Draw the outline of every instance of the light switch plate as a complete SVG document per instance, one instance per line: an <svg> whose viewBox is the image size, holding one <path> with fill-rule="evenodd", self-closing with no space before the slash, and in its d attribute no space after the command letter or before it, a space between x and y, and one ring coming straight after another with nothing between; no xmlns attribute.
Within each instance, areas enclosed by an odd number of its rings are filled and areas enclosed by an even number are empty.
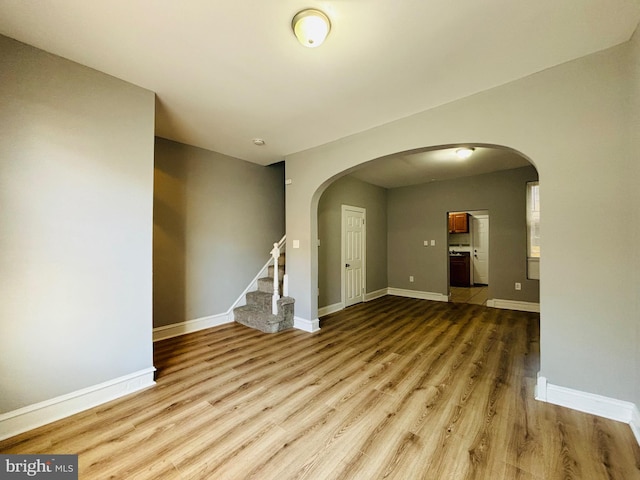
<svg viewBox="0 0 640 480"><path fill-rule="evenodd" d="M300 241L298 240L293 240L292 243L293 248L295 249L300 248Z"/></svg>

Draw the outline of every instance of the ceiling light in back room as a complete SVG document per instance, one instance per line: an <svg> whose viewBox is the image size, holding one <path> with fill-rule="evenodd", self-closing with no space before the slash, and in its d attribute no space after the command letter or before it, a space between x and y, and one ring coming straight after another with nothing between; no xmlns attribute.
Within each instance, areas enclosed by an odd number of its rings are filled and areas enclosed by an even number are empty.
<svg viewBox="0 0 640 480"><path fill-rule="evenodd" d="M297 13L292 20L292 29L299 42L304 46L310 48L316 48L322 44L329 33L331 28L331 23L326 14L316 9L306 9Z"/></svg>
<svg viewBox="0 0 640 480"><path fill-rule="evenodd" d="M456 154L458 158L463 159L467 159L473 154L474 150L474 148L467 147L463 147L456 150Z"/></svg>

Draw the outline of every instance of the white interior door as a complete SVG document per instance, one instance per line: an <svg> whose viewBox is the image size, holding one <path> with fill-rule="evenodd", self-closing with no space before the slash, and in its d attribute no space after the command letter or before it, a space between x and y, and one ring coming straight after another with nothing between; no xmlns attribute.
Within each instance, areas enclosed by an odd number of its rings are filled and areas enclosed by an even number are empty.
<svg viewBox="0 0 640 480"><path fill-rule="evenodd" d="M473 226L473 278L475 284L484 284L488 285L489 281L489 215L472 216Z"/></svg>
<svg viewBox="0 0 640 480"><path fill-rule="evenodd" d="M343 302L345 307L364 301L365 281L365 271L366 265L365 261L366 243L365 217L366 213L365 209L343 205L342 208L342 261L343 273L342 277L343 291Z"/></svg>

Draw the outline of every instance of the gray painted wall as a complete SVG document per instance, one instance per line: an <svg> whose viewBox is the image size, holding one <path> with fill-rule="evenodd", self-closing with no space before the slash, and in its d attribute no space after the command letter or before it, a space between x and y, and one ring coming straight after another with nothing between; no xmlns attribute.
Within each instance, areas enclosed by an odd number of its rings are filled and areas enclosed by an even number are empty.
<svg viewBox="0 0 640 480"><path fill-rule="evenodd" d="M152 367L152 233L154 94L99 72L0 36L0 224L0 414Z"/></svg>
<svg viewBox="0 0 640 480"><path fill-rule="evenodd" d="M448 251L447 240L448 228L447 211L488 210L490 215L489 288L489 298L534 302L539 302L539 281L526 279L526 182L537 180L537 173L534 167L525 167L496 173L393 189L388 190L389 246L389 287L448 294ZM422 241L436 239L436 247L425 247ZM514 291L514 282L522 282L522 291ZM414 276L414 283L409 282L409 275Z"/></svg>
<svg viewBox="0 0 640 480"><path fill-rule="evenodd" d="M624 225L625 237L633 247L640 241L640 223L637 219L639 173L638 168L638 128L629 128L638 121L638 33L631 42L569 62L466 98L287 157L285 175L293 181L287 192L287 241L299 240L301 246L288 255L291 295L295 297L297 322L313 322L317 315L317 251L310 246L317 237L317 203L324 189L337 177L363 163L386 155L427 147L473 143L510 147L530 159L539 172L541 191L541 246L543 253L540 266L541 342L541 374L552 384L640 404L640 376L638 320L640 313L638 302L640 259L620 246L620 228Z"/></svg>
<svg viewBox="0 0 640 480"><path fill-rule="evenodd" d="M162 326L196 319L226 312L268 260L272 244L280 240L284 234L284 166L280 164L264 167L213 152L156 137L155 147L154 246L153 264L154 268L154 327Z"/></svg>
<svg viewBox="0 0 640 480"><path fill-rule="evenodd" d="M341 281L342 266L341 259L341 205L347 205L366 208L366 293L373 292L387 287L387 190L348 176L335 181L324 193L318 205L318 236L320 243L318 250L319 267L318 272L319 297L318 304L322 307L336 304L342 302Z"/></svg>

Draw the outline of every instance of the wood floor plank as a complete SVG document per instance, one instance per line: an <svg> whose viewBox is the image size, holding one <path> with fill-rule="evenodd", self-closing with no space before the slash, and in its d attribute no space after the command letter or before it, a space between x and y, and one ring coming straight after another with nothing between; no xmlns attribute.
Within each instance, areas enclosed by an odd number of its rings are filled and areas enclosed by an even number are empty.
<svg viewBox="0 0 640 480"><path fill-rule="evenodd" d="M534 390L539 364L539 314L388 296L321 318L321 331L314 333L290 330L270 335L234 323L157 342L153 349L158 381L154 387L0 442L1 453L78 453L81 479L257 480L294 479L327 480L413 479L640 480L640 451L629 426L534 400Z"/></svg>
<svg viewBox="0 0 640 480"><path fill-rule="evenodd" d="M400 401L394 417L408 419L412 422L402 428L399 435L396 428L388 428L386 424L375 431L376 437L368 439L364 451L369 457L378 458L387 457L385 475L392 476L416 475L416 471L424 471L427 464L438 463L440 457L433 453L437 449L440 454L448 448L448 441L465 411L463 406L477 385L478 370L482 365L482 356L486 356L495 341L491 331L484 329L480 335L476 334L473 339L469 338L461 342L459 338L447 345L447 349L423 371L422 376ZM431 394L415 404L411 403L412 395L422 392L429 380L435 380ZM427 418L429 431L427 435L431 439L438 437L437 432L442 432L441 440L436 443L431 442L430 449L419 434ZM484 346L483 348L473 348L475 341ZM422 464L418 458L422 456L426 457ZM440 422L431 420L436 415ZM459 379L455 382L451 381L454 377ZM459 381L461 377L468 381Z"/></svg>

